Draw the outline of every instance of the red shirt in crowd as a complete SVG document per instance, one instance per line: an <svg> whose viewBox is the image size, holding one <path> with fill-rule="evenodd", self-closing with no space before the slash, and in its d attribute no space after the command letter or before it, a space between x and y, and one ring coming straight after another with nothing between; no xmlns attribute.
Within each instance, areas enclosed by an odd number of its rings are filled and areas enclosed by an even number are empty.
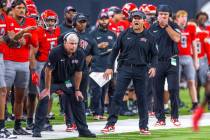
<svg viewBox="0 0 210 140"><path fill-rule="evenodd" d="M35 29L34 31L30 31L31 35L32 35L31 37L27 36L24 37L26 44L21 46L17 48L10 48L8 45L5 49L4 56L4 60L8 60L18 62L27 62L29 61L30 49L30 45L34 46L32 47L36 47L38 46L37 33ZM12 30L16 33L22 30L27 27L32 26L36 26L36 21L32 18L30 18L26 17L21 24L14 20L14 23L12 23L9 25L13 24L14 28L14 29L10 30L12 31Z"/></svg>
<svg viewBox="0 0 210 140"><path fill-rule="evenodd" d="M195 42L197 42L196 45L198 56L198 58L202 58L206 55L205 48L205 41L204 43L205 37L206 39L209 35L209 32L206 30L201 30L198 26L198 29L196 35L196 40L199 40Z"/></svg>
<svg viewBox="0 0 210 140"><path fill-rule="evenodd" d="M210 35L204 39L204 45L205 43L204 49L208 59L208 63L210 66Z"/></svg>
<svg viewBox="0 0 210 140"><path fill-rule="evenodd" d="M111 19L110 18L108 29L113 32L117 35L121 34L119 33L125 30L130 27L130 22L126 20L122 20L116 23Z"/></svg>
<svg viewBox="0 0 210 140"><path fill-rule="evenodd" d="M0 36L6 35L5 34L9 29L10 31L12 27L13 28L14 27L9 25L14 23L11 22L13 21L12 17L7 16L6 13L2 13L0 16ZM0 53L4 53L4 50L6 46L6 43L1 43L0 46Z"/></svg>
<svg viewBox="0 0 210 140"><path fill-rule="evenodd" d="M38 51L36 57L37 60L41 62L45 62L47 61L50 50L58 45L58 38L60 35L60 28L58 27L53 31L48 31L43 28L44 27L39 27L38 29L39 39L38 37L39 42L39 46Z"/></svg>
<svg viewBox="0 0 210 140"><path fill-rule="evenodd" d="M192 54L192 43L195 39L196 35L196 25L192 23L189 23L186 27L185 29L181 29L180 32L181 30L181 39L179 43L178 44L179 56L183 56L183 55L187 56L191 56Z"/></svg>

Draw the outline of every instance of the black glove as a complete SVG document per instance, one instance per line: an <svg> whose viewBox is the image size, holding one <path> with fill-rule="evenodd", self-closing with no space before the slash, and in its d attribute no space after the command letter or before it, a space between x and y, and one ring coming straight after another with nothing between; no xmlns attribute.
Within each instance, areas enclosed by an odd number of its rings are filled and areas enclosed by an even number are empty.
<svg viewBox="0 0 210 140"><path fill-rule="evenodd" d="M20 48L21 46L18 41L13 40L7 35L9 34L5 34L3 37L3 40L7 43L10 48Z"/></svg>
<svg viewBox="0 0 210 140"><path fill-rule="evenodd" d="M9 47L12 48L20 48L21 46L19 42L14 40L11 40L8 44Z"/></svg>

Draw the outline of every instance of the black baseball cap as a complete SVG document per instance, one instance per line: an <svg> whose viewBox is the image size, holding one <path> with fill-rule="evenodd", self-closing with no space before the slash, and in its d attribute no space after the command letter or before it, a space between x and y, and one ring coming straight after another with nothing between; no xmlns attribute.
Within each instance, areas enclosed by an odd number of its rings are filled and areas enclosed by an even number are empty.
<svg viewBox="0 0 210 140"><path fill-rule="evenodd" d="M171 13L171 11L172 11L170 6L168 5L162 4L158 6L157 10L159 13L159 11L163 12L167 12Z"/></svg>
<svg viewBox="0 0 210 140"><path fill-rule="evenodd" d="M72 6L68 6L64 9L64 13L71 11L76 12L76 9Z"/></svg>
<svg viewBox="0 0 210 140"><path fill-rule="evenodd" d="M81 14L76 15L76 22L85 21L89 20L88 19L87 16L83 15L85 14L79 13Z"/></svg>
<svg viewBox="0 0 210 140"><path fill-rule="evenodd" d="M132 18L133 17L137 16L143 19L146 19L146 16L143 12L139 11L135 11L130 14L132 14Z"/></svg>

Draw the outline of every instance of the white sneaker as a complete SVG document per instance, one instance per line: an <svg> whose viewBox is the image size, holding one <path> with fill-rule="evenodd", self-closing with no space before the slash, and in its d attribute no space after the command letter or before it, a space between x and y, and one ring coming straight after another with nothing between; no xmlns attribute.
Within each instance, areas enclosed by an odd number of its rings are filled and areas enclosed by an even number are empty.
<svg viewBox="0 0 210 140"><path fill-rule="evenodd" d="M11 134L13 133L11 133L5 128L4 128L0 130L0 138L14 139L18 138L17 137L17 136Z"/></svg>

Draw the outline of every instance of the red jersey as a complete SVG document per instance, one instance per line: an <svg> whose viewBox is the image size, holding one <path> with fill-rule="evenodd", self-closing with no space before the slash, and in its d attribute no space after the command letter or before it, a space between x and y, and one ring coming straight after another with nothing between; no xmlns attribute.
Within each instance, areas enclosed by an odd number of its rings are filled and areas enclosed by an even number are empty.
<svg viewBox="0 0 210 140"><path fill-rule="evenodd" d="M8 60L18 62L27 62L29 61L29 57L30 53L29 54L30 49L30 45L34 46L32 47L37 47L38 45L37 34L36 30L34 31L30 31L32 37L27 37L29 36L24 37L26 44L21 46L17 48L11 48L7 46L5 49L4 56L4 60ZM16 33L20 31L29 26L36 26L36 21L34 19L26 17L20 25L15 19L13 24L14 28L13 31Z"/></svg>
<svg viewBox="0 0 210 140"><path fill-rule="evenodd" d="M205 52L205 41L204 43L205 38L206 38L209 36L209 32L206 30L201 30L198 26L196 36L196 40L198 40L196 44L198 56L198 58L200 58L204 57L206 53Z"/></svg>
<svg viewBox="0 0 210 140"><path fill-rule="evenodd" d="M192 54L192 43L195 39L196 35L196 25L192 23L191 23L187 25L185 29L181 29L180 32L181 30L181 39L179 43L178 44L179 56L188 55L186 56L191 56Z"/></svg>
<svg viewBox="0 0 210 140"><path fill-rule="evenodd" d="M210 25L208 25L207 24L206 29L210 34Z"/></svg>
<svg viewBox="0 0 210 140"><path fill-rule="evenodd" d="M5 13L2 13L0 16L0 36L4 36L7 31L10 30L12 29L10 28L14 28L13 27L9 25L11 23L12 25L12 19L13 21L12 17L7 16ZM1 43L0 46L0 53L3 53L6 46L6 43Z"/></svg>
<svg viewBox="0 0 210 140"><path fill-rule="evenodd" d="M50 32L46 30L42 27L41 27L39 28L38 29L39 37L38 41L39 39L39 45L38 52L36 58L37 60L41 62L45 62L47 61L50 50L58 45L58 38L60 35L60 29L58 26L54 31Z"/></svg>
<svg viewBox="0 0 210 140"><path fill-rule="evenodd" d="M111 19L110 18L108 29L113 32L117 35L121 34L119 33L125 30L130 27L130 22L126 20L122 20L116 23L113 23L115 22Z"/></svg>
<svg viewBox="0 0 210 140"><path fill-rule="evenodd" d="M210 66L210 35L204 39L204 45L205 43L204 48L204 49L208 59L208 63Z"/></svg>

